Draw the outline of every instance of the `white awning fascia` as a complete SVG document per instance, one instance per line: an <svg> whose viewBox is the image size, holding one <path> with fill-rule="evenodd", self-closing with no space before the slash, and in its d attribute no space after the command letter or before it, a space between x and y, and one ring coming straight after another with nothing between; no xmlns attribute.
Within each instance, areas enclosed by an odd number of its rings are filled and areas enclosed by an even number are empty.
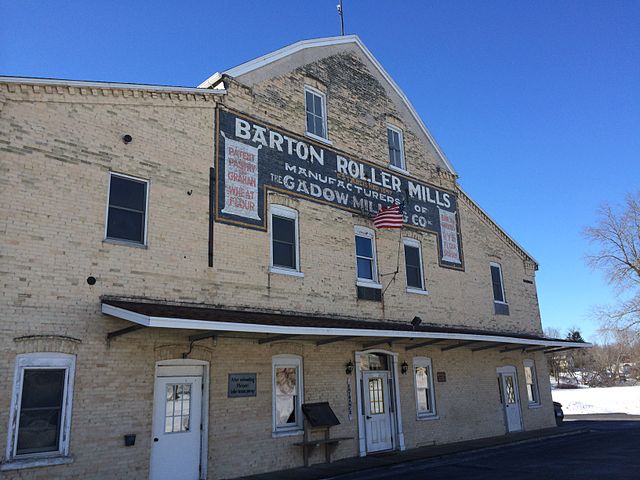
<svg viewBox="0 0 640 480"><path fill-rule="evenodd" d="M169 317L160 317L148 316L102 303L102 313L133 322L146 327L217 331L222 332L231 332L277 334L329 336L372 337L454 340L467 340L481 342L489 342L538 346L583 348L592 347L591 343L571 342L563 342L548 340L539 340L500 336L457 333L406 331L344 328L308 327L258 324L197 320Z"/></svg>

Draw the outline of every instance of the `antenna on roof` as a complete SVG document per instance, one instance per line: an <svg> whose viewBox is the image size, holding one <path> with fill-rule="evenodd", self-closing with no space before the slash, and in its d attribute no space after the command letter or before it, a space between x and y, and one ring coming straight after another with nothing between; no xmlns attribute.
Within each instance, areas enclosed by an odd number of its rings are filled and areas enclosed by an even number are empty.
<svg viewBox="0 0 640 480"><path fill-rule="evenodd" d="M337 4L337 9L340 17L341 29L341 36L344 36L344 24L342 0L340 0L338 6Z"/></svg>

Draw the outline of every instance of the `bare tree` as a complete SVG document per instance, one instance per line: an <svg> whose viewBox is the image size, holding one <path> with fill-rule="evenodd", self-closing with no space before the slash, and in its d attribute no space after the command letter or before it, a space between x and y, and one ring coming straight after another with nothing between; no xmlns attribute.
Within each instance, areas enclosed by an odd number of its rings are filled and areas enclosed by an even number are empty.
<svg viewBox="0 0 640 480"><path fill-rule="evenodd" d="M586 258L590 266L604 271L609 282L618 290L620 301L616 306L601 308L598 312L604 330L616 331L621 330L630 330L640 335L640 191L634 195L628 194L625 199L624 208L617 210L605 203L600 209L597 225L584 229L585 236L593 243L597 245L598 249L596 253Z"/></svg>
<svg viewBox="0 0 640 480"><path fill-rule="evenodd" d="M558 387L560 384L560 378L563 371L563 367L565 366L564 357L557 353L550 353L545 356L547 363L548 369L551 373L555 380ZM560 338L560 333L558 329L552 328L546 328L545 331L545 336L552 338Z"/></svg>

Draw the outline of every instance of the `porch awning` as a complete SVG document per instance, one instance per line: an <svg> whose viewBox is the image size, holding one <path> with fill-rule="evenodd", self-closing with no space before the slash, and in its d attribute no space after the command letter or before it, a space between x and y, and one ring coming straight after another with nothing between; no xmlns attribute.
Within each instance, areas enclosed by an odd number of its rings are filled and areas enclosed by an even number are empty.
<svg viewBox="0 0 640 480"><path fill-rule="evenodd" d="M208 332L190 336L191 341L232 332L248 334L258 339L258 344L294 337L300 339L305 338L316 341L318 346L348 339L365 342L366 347L387 343L401 345L407 350L435 344L443 350L465 347L474 351L502 347L502 351L521 350L529 352L543 350L547 352L589 347L591 344L528 334L499 332L432 325L416 321L373 321L315 315L221 309L213 305L176 304L165 302L122 299L115 297L102 297L102 313L131 322L135 325L110 334L108 338L144 327L200 330Z"/></svg>

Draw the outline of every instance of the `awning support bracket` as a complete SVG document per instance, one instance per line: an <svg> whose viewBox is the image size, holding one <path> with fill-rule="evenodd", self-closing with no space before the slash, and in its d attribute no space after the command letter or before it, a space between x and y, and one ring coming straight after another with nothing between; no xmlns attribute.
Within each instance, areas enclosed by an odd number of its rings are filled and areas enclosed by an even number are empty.
<svg viewBox="0 0 640 480"><path fill-rule="evenodd" d="M456 344L451 345L447 346L441 348L441 351L446 351L462 347L464 347L473 343L478 343L474 341L464 341Z"/></svg>
<svg viewBox="0 0 640 480"><path fill-rule="evenodd" d="M138 330L145 327L143 325L139 325L135 324L137 325L133 325L111 332L107 333L106 339L107 343L107 347L110 347L111 340L116 337L124 335Z"/></svg>
<svg viewBox="0 0 640 480"><path fill-rule="evenodd" d="M395 339L391 338L386 338L378 340L366 343L365 342L362 346L363 349L367 349L372 347L378 345L386 343L390 346L392 346L392 344Z"/></svg>
<svg viewBox="0 0 640 480"><path fill-rule="evenodd" d="M436 344L442 341L442 339L433 339L435 340L431 340L412 345L405 347L405 351L407 351L419 348Z"/></svg>
<svg viewBox="0 0 640 480"><path fill-rule="evenodd" d="M287 334L283 334L281 335L274 335L264 338L262 338L258 340L258 344L264 344L276 341L283 340L293 337L300 336L298 335Z"/></svg>

